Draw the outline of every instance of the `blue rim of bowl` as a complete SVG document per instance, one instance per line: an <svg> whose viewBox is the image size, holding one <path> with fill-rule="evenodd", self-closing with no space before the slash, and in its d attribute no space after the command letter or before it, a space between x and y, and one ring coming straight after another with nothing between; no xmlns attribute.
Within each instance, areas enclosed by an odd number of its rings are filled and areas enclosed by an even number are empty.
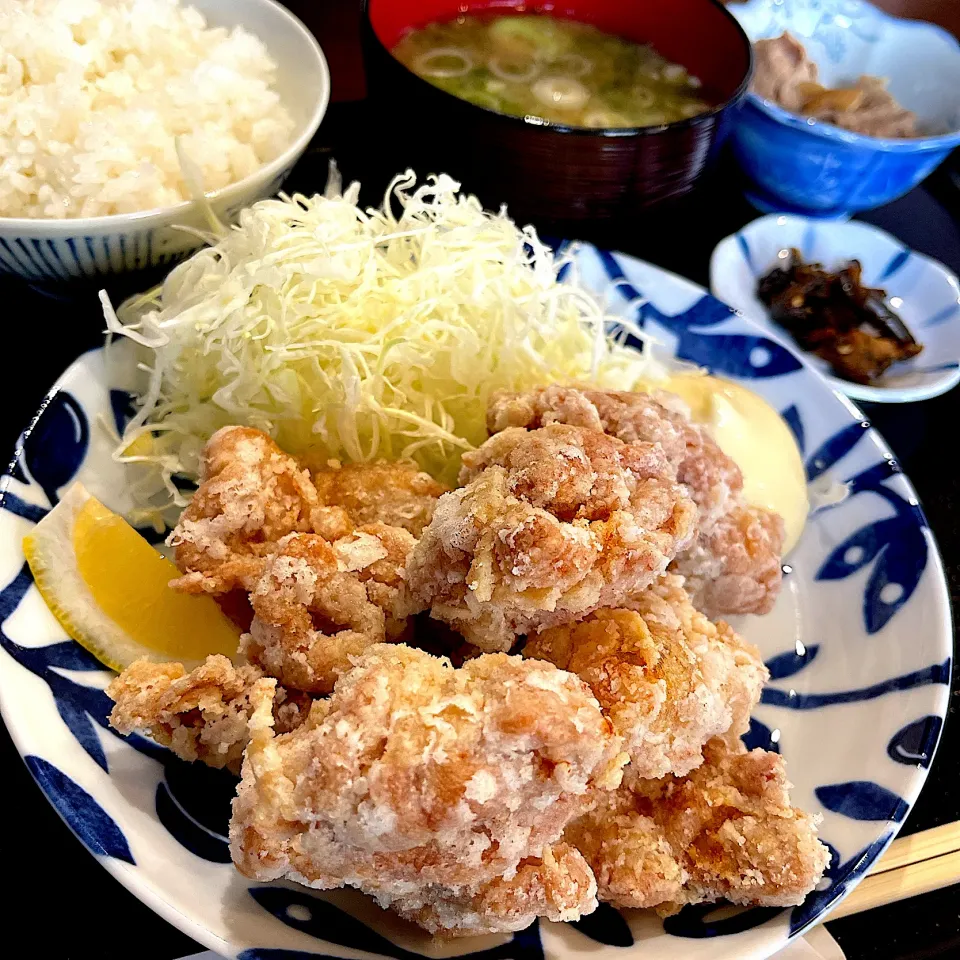
<svg viewBox="0 0 960 960"><path fill-rule="evenodd" d="M758 109L772 119L793 129L851 146L891 153L922 153L948 150L960 145L960 130L945 134L908 139L880 138L854 132L820 121L792 113L749 90L744 102Z"/></svg>
<svg viewBox="0 0 960 960"><path fill-rule="evenodd" d="M793 113L749 90L743 102L758 109L769 117L798 131L802 131L847 145L894 153L922 153L949 149L960 145L960 129L948 133L909 139L876 137L851 131ZM866 4L873 9L878 20L888 23L896 23L900 29L920 30L937 35L952 45L956 53L960 56L960 41L945 29L926 21L897 17L871 4ZM754 41L748 37L752 50Z"/></svg>
<svg viewBox="0 0 960 960"><path fill-rule="evenodd" d="M312 33L300 19L276 0L262 0L304 35L318 60L325 83L322 93L315 104L300 134L281 154L246 177L221 189L204 193L204 200L216 202L241 194L255 179L263 179L265 184L282 171L292 166L309 145L326 114L330 102L331 78L328 63L321 47ZM111 228L115 229L139 225L145 221L189 210L195 206L198 200L188 199L172 205L125 213L94 217L62 218L0 217L0 229L21 231L27 235L47 227L66 228L74 232L95 232Z"/></svg>
<svg viewBox="0 0 960 960"><path fill-rule="evenodd" d="M725 111L741 102L748 93L754 72L755 62L752 42L741 24L721 0L703 0L722 12L740 36L747 52L747 68L741 81L729 98L701 114L669 123L643 127L577 127L540 120L535 122L527 118L499 112L456 96L435 86L415 73L399 60L379 37L370 19L369 8L372 0L362 0L363 25L381 50L395 63L419 84L443 98L513 125L521 125L525 129L539 129L571 136L634 137L660 134L665 131L692 128L717 118ZM516 0L512 7L491 3L490 8L505 12L525 6L521 0ZM553 12L547 3L533 11L552 16Z"/></svg>

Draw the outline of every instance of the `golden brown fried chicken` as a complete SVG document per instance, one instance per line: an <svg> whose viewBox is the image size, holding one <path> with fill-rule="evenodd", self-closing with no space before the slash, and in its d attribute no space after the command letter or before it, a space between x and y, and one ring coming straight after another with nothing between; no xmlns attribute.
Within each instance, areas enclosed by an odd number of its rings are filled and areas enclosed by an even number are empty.
<svg viewBox="0 0 960 960"><path fill-rule="evenodd" d="M678 549L689 541L695 529L695 507L674 479L674 472L657 446L643 442L627 443L586 427L552 424L536 430L509 429L495 435L477 450L464 456L461 478L467 485L443 496L411 557L406 574L411 613L430 608L432 616L451 625L477 647L486 651L509 651L519 634L581 618L598 607L616 605L660 577Z"/></svg>
<svg viewBox="0 0 960 960"><path fill-rule="evenodd" d="M511 879L497 878L479 886L470 892L446 898L434 888L408 894L392 905L400 915L440 937L472 936L484 934L513 932L524 929L540 916L556 922L576 920L597 908L597 885L592 871L580 853L568 844L560 843L544 847L540 857L523 859Z"/></svg>
<svg viewBox="0 0 960 960"><path fill-rule="evenodd" d="M216 768L226 767L237 773L248 739L248 722L258 705L268 702L273 708L276 730L292 730L304 719L309 708L309 698L278 688L275 680L264 676L256 667L248 665L236 667L225 656L215 655L188 673L181 663L155 663L142 659L131 664L108 686L106 692L116 702L109 718L111 725L124 736L135 731L145 734L186 760L199 761Z"/></svg>
<svg viewBox="0 0 960 960"><path fill-rule="evenodd" d="M587 681L630 756L632 776L657 779L671 773L682 776L701 763L703 746L713 737L726 736L733 743L748 729L750 714L768 674L757 650L746 643L724 622L714 624L694 608L679 577L667 576L632 600L635 609L600 609L579 623L551 628L529 638L523 656L545 659Z"/></svg>
<svg viewBox="0 0 960 960"><path fill-rule="evenodd" d="M413 462L401 461L395 462L379 461L332 467L313 474L320 504L342 508L355 526L378 522L405 529L415 536L419 536L423 528L431 520L438 498L446 491L445 487L423 472Z"/></svg>
<svg viewBox="0 0 960 960"><path fill-rule="evenodd" d="M659 444L665 457L677 470L678 480L688 486L700 512L700 527L708 527L726 510L729 500L742 490L742 477L738 468L697 425L691 423L676 398L668 395L627 392L611 392L560 386L550 386L524 394L499 393L492 397L488 410L488 427L493 435L511 427L534 429L552 423L569 423L601 431L629 443Z"/></svg>
<svg viewBox="0 0 960 960"><path fill-rule="evenodd" d="M534 430L547 424L569 423L605 432L624 441L658 444L677 472L677 479L687 487L699 511L698 538L678 554L674 569L688 578L688 588L698 606L711 617L733 614L770 612L778 594L781 581L780 554L784 539L783 519L772 512L745 506L742 497L743 481L740 470L703 428L691 422L682 401L668 393L615 392L552 386L522 394L499 393L493 396L488 411L488 428L494 433L518 427Z"/></svg>
<svg viewBox="0 0 960 960"><path fill-rule="evenodd" d="M224 427L212 436L204 451L200 486L168 540L175 549L176 564L185 574L171 584L183 592L222 595L238 590L250 590L262 572L266 554L277 540L292 532L308 532L323 524L324 514L308 472L302 469L296 460L283 452L266 433L247 427Z"/></svg>
<svg viewBox="0 0 960 960"><path fill-rule="evenodd" d="M769 612L779 594L782 578L782 569L780 555L785 535L784 520L773 511L739 504L718 520L707 533L702 533L693 546L677 556L671 569L684 576L687 588L703 611L763 614Z"/></svg>
<svg viewBox="0 0 960 960"><path fill-rule="evenodd" d="M291 534L281 540L266 561L265 569L249 596L255 614L249 633L241 638L241 648L248 659L291 688L314 693L329 693L338 677L350 668L351 660L373 644L402 639L408 625L398 613L398 602L406 563L415 543L412 534L401 528L374 522L331 544L316 534Z"/></svg>
<svg viewBox="0 0 960 960"><path fill-rule="evenodd" d="M230 615L241 622L244 614L243 593L251 590L263 571L265 557L274 550L278 540L291 533L317 533L330 542L350 537L357 529L376 522L398 527L417 534L429 520L443 487L407 462L347 465L318 472L312 479L295 458L284 453L267 434L251 428L235 426L221 429L208 442L204 455L200 486L170 538L178 565L185 575L174 582L175 588L192 593L207 592L219 596Z"/></svg>
<svg viewBox="0 0 960 960"><path fill-rule="evenodd" d="M448 661L402 645L381 645L369 648L339 680L329 701L317 701L306 723L288 735L274 736L270 703L263 703L251 721L252 734L230 828L232 856L241 873L255 880L287 878L324 890L352 885L437 933L451 935L518 928L538 914L572 918L594 907L590 879L581 859L562 846L552 848L568 822L588 808L595 794L617 787L626 756L585 683L548 663L499 655L484 655L455 670Z"/></svg>
<svg viewBox="0 0 960 960"><path fill-rule="evenodd" d="M830 860L828 850L817 838L816 819L791 806L783 762L779 755L758 749L749 752L716 738L706 745L704 763L684 779L645 780L626 774L619 791L598 795L598 806L567 828L564 839L579 849L596 874L600 899L621 907L659 908L662 914L674 913L683 904L726 899L739 905L796 906L815 887Z"/></svg>

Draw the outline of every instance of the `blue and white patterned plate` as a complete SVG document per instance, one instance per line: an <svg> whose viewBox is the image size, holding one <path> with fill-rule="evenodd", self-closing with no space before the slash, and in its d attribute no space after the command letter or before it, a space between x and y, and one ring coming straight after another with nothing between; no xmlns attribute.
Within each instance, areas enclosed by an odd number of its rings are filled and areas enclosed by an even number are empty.
<svg viewBox="0 0 960 960"><path fill-rule="evenodd" d="M250 883L230 866L225 834L233 782L227 775L182 762L138 736L122 739L107 728L106 671L62 632L32 585L21 547L22 538L75 478L117 510L126 507L124 467L111 461L108 425L123 424L129 396L106 374L103 351L87 352L64 373L22 441L0 491L0 701L8 728L43 792L98 860L137 896L192 937L224 955L249 960L306 960L314 956L357 958L473 955L472 960L544 960L586 952L609 959L627 950L645 960L762 960L827 912L856 883L892 839L923 784L939 735L948 699L952 633L945 581L933 539L912 489L882 441L856 409L757 327L685 280L630 258L582 246L578 258L584 279L600 291L619 281L612 296L679 355L748 384L782 411L802 447L816 509L789 563L782 595L773 614L737 625L764 652L772 677L749 734L750 742L785 754L797 804L823 814L822 836L834 853L828 877L803 906L787 910L692 907L663 923L650 913L603 909L576 925L539 924L516 936L457 942L440 948L352 891L321 895L292 885Z"/></svg>

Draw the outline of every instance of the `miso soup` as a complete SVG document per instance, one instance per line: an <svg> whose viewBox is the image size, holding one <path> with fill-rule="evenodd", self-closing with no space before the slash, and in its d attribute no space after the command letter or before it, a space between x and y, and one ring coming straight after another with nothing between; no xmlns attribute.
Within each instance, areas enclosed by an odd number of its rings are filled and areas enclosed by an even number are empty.
<svg viewBox="0 0 960 960"><path fill-rule="evenodd" d="M679 65L667 61L650 46L639 44L603 32L587 24L541 15L508 14L482 18L465 16L410 31L392 52L409 69L432 84L464 100L501 113L571 126L602 128L657 126L690 117L712 109L702 94L700 81Z"/></svg>

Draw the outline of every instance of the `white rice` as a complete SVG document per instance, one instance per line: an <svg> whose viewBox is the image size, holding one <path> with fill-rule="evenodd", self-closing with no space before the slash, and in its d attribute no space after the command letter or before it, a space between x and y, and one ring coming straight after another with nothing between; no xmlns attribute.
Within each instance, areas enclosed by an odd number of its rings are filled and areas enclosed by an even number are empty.
<svg viewBox="0 0 960 960"><path fill-rule="evenodd" d="M204 190L216 190L242 179L279 155L291 141L294 123L272 86L277 66L258 39L242 29L208 28L200 12L171 0L0 0L0 217L60 218L110 215L167 206L189 198L176 149L176 137L184 154L200 169Z"/></svg>

